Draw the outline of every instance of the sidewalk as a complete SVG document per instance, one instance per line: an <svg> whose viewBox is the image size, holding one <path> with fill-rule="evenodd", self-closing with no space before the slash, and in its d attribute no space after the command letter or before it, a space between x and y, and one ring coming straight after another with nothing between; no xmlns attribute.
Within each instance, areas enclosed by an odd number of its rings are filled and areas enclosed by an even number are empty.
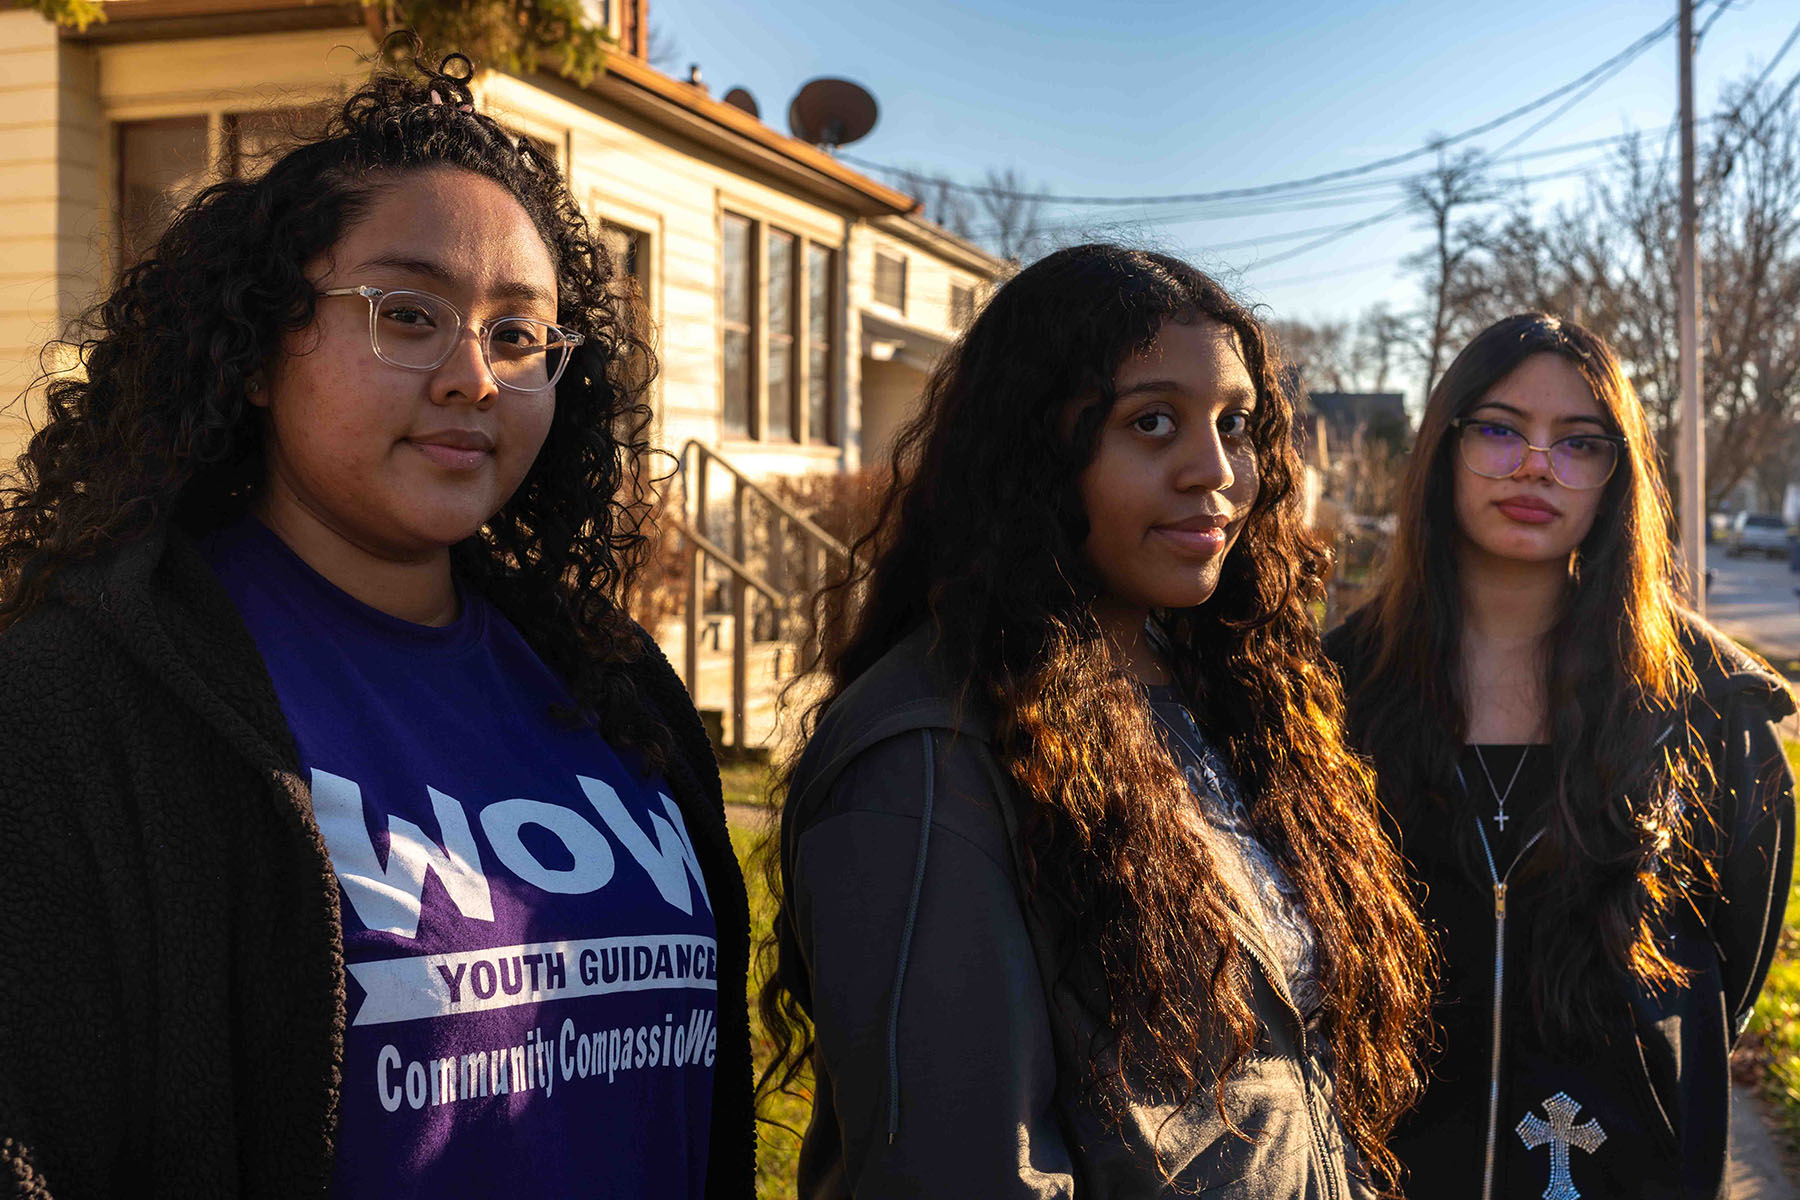
<svg viewBox="0 0 1800 1200"><path fill-rule="evenodd" d="M1800 659L1800 584L1800 573L1791 572L1785 562L1761 557L1732 559L1715 550L1708 555L1708 566L1714 573L1714 581L1706 596L1706 617L1733 636L1746 641L1771 658Z"/></svg>
<svg viewBox="0 0 1800 1200"><path fill-rule="evenodd" d="M1763 1117L1760 1103L1750 1089L1733 1086L1731 1101L1730 1157L1727 1194L1734 1200L1800 1200L1800 1191L1786 1174L1780 1153Z"/></svg>
<svg viewBox="0 0 1800 1200"><path fill-rule="evenodd" d="M1718 628L1767 657L1775 667L1800 686L1800 594L1800 573L1789 571L1786 562L1760 558L1727 558L1719 547L1711 547L1708 556L1708 566L1714 573L1714 582L1707 595L1706 617ZM1800 712L1784 723L1782 731L1787 737L1800 739Z"/></svg>

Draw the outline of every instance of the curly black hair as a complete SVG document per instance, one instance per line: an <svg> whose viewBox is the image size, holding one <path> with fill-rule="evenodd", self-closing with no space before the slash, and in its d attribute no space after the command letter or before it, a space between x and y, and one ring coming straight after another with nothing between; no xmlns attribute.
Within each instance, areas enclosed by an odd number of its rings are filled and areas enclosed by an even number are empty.
<svg viewBox="0 0 1800 1200"><path fill-rule="evenodd" d="M401 35L387 43L371 77L315 137L290 149L259 176L214 183L183 208L151 251L63 339L84 370L45 380L45 416L0 495L0 628L41 605L57 572L170 523L196 535L240 517L264 482L263 426L245 388L279 354L285 336L312 323L317 294L305 271L398 175L423 168L454 167L492 179L519 201L551 253L558 281L558 323L585 336L556 388L555 414L543 448L513 497L477 534L452 548L452 569L496 604L570 687L579 721L597 723L659 767L668 753L666 732L643 714L626 665L644 652L644 637L619 604L646 553L650 409L644 397L656 366L642 305L624 288L555 164L473 105L471 63L458 54L424 66L416 39Z"/></svg>

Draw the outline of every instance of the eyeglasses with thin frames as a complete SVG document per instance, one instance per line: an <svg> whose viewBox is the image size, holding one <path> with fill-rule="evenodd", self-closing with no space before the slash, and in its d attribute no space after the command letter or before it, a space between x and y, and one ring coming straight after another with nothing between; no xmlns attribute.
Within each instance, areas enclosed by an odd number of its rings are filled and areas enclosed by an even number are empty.
<svg viewBox="0 0 1800 1200"><path fill-rule="evenodd" d="M1462 463L1472 472L1486 478L1505 479L1518 473L1533 450L1545 454L1553 477L1563 486L1575 490L1591 490L1605 484L1616 469L1621 449L1626 446L1626 439L1616 434L1585 432L1557 439L1548 446L1533 445L1520 431L1498 421L1464 417L1450 422L1459 433L1459 447Z"/></svg>
<svg viewBox="0 0 1800 1200"><path fill-rule="evenodd" d="M503 317L489 322L470 321L448 300L430 293L407 289L392 290L363 285L320 290L320 297L358 296L368 301L370 346L379 361L408 370L434 370L449 359L466 328L475 328L486 368L499 387L532 394L553 387L567 366L574 348L582 344L585 336L548 322L520 316Z"/></svg>

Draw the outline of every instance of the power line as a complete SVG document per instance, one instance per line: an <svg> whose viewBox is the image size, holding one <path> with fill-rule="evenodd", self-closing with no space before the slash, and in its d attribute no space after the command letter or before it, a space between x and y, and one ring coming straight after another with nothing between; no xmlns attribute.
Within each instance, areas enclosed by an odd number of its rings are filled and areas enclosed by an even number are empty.
<svg viewBox="0 0 1800 1200"><path fill-rule="evenodd" d="M1732 6L1733 0L1722 0L1695 35L1694 48L1697 52L1705 38L1719 18Z"/></svg>
<svg viewBox="0 0 1800 1200"><path fill-rule="evenodd" d="M1300 256L1366 228L1394 219L1414 210L1411 201L1407 200L1377 215L1347 224L1304 245L1260 261L1254 266L1261 268ZM1591 165L1555 173L1528 181L1520 181L1521 185L1580 175L1592 169Z"/></svg>
<svg viewBox="0 0 1800 1200"><path fill-rule="evenodd" d="M1793 28L1773 57L1748 90L1747 97L1753 97L1772 74L1775 68L1800 37L1800 22ZM1734 111L1733 118L1738 114ZM1743 107L1740 103L1739 110Z"/></svg>
<svg viewBox="0 0 1800 1200"><path fill-rule="evenodd" d="M1634 52L1620 58L1615 65L1595 78L1589 85L1577 92L1548 115L1530 126L1484 158L1498 157L1524 142L1574 108L1622 71L1651 47L1655 43L1644 43Z"/></svg>
<svg viewBox="0 0 1800 1200"><path fill-rule="evenodd" d="M1739 124L1745 107L1753 102L1777 66L1800 37L1800 22L1796 24L1771 60L1745 92L1730 114L1721 121L1714 165L1725 164L1719 174L1721 178L1730 171L1738 155L1757 133L1768 116L1780 108L1800 81L1800 75L1796 75L1758 117L1755 122L1742 126L1743 132L1728 154L1717 152L1722 150L1727 131L1733 124Z"/></svg>
<svg viewBox="0 0 1800 1200"><path fill-rule="evenodd" d="M1488 121L1453 135L1434 139L1417 149L1352 167L1281 182L1208 192L1126 196L1063 195L1054 193L1020 191L934 178L950 189L970 194L1075 206L1131 207L1237 199L1267 195L1360 176L1407 162L1489 133L1560 99L1621 68L1668 35L1678 23L1678 18L1671 18L1580 77ZM914 172L866 160L854 155L840 154L841 159L863 168L903 176L918 176Z"/></svg>
<svg viewBox="0 0 1800 1200"><path fill-rule="evenodd" d="M1178 212L1168 212L1160 206L1145 206L1159 214L1153 217L1130 209L1088 221L1065 222L1045 227L1044 232L1078 230L1100 224L1156 223L1161 224L1190 220L1232 219L1346 207L1389 199L1392 187L1405 185L1419 178L1417 171L1370 178L1330 185L1269 199L1195 205ZM1563 144L1490 160L1485 167L1498 168L1590 150L1615 147L1634 140L1660 136L1665 130L1634 131ZM963 236L980 238L998 233L999 226L979 225L960 231ZM1541 177L1521 181L1526 184L1545 181Z"/></svg>
<svg viewBox="0 0 1800 1200"><path fill-rule="evenodd" d="M1359 231L1400 218L1414 209L1409 199L1376 214L1336 227L1303 245L1258 261L1246 270L1263 268L1307 254ZM1593 168L1585 166L1523 182L1540 182L1582 174ZM1210 250L1228 247L1201 247Z"/></svg>
<svg viewBox="0 0 1800 1200"><path fill-rule="evenodd" d="M1675 135L1680 128L1679 113L1676 118L1664 131L1663 140L1654 176L1660 180L1665 174ZM1692 50L1696 56L1706 37L1720 17L1732 6L1733 0L1722 0L1696 33ZM1697 119L1694 123L1696 128L1704 122ZM1707 121L1717 119L1707 117Z"/></svg>
<svg viewBox="0 0 1800 1200"><path fill-rule="evenodd" d="M1411 205L1403 203L1374 216L1347 223L1304 245L1263 260L1254 266L1261 268L1305 254L1359 231L1398 217L1409 209ZM1617 64L1608 74L1595 78L1593 83L1555 111L1504 145L1496 154L1517 145L1562 115L1599 87L1652 44L1640 40L1635 52L1618 58ZM1800 37L1800 25L1798 23L1731 115L1720 121L1721 129L1733 121L1756 94L1788 51ZM1765 111L1772 111L1780 107L1800 83L1798 72ZM1721 0L1696 38L1696 42L1703 38L1721 14L1730 6L1731 0ZM1578 168L1573 171L1554 174L1533 182L1583 173L1587 168ZM1752 132L1747 131L1733 156Z"/></svg>
<svg viewBox="0 0 1800 1200"><path fill-rule="evenodd" d="M1214 220L1236 220L1288 212L1351 207L1392 200L1394 184L1402 185L1420 176L1406 175L1384 180L1382 189L1366 195L1309 202L1245 207L1218 205L1174 212L1164 210L1140 214L1115 214L1087 220L1061 222L1040 227L1038 234L1081 233L1113 226L1150 226ZM1597 169L1609 169L1607 159L1601 157L1545 174L1504 181L1509 188L1522 188L1590 173ZM1223 244L1206 244L1203 250L1222 250L1322 233L1353 232L1337 224L1296 231L1292 231ZM997 231L985 227L971 231L963 236L983 237ZM1398 216L1411 202L1403 200L1399 207L1388 209L1388 217ZM1363 227L1360 219L1349 223L1358 228ZM1603 144L1619 139L1599 139Z"/></svg>
<svg viewBox="0 0 1800 1200"><path fill-rule="evenodd" d="M1350 234L1394 219L1411 211L1412 205L1408 200L1374 216L1350 223L1303 245L1262 260L1254 265L1259 268L1282 262L1305 254L1346 237Z"/></svg>
<svg viewBox="0 0 1800 1200"><path fill-rule="evenodd" d="M1254 285L1259 291L1277 287L1291 286L1365 272L1380 267L1392 267L1397 264L1391 255L1383 258L1368 260L1324 271L1310 272L1304 275L1285 277L1277 280L1259 281Z"/></svg>

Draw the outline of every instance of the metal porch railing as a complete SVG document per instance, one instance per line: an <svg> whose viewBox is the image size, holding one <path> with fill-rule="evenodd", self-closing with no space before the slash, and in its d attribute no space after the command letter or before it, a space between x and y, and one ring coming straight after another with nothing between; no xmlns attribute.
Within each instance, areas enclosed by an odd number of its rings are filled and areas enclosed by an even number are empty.
<svg viewBox="0 0 1800 1200"><path fill-rule="evenodd" d="M746 732L748 708L748 670L752 641L752 594L763 598L770 640L780 641L789 620L821 584L828 561L840 565L851 560L848 547L753 479L711 447L692 438L682 446L677 473L681 489L680 512L666 518L688 541L690 557L684 609L683 676L696 706L705 707L700 692L700 629L707 617L705 563L711 562L728 575L731 624L731 749L742 751L750 748ZM723 472L729 484L729 528L720 536L711 497L711 477L714 467ZM750 535L757 524L763 532L760 546Z"/></svg>

